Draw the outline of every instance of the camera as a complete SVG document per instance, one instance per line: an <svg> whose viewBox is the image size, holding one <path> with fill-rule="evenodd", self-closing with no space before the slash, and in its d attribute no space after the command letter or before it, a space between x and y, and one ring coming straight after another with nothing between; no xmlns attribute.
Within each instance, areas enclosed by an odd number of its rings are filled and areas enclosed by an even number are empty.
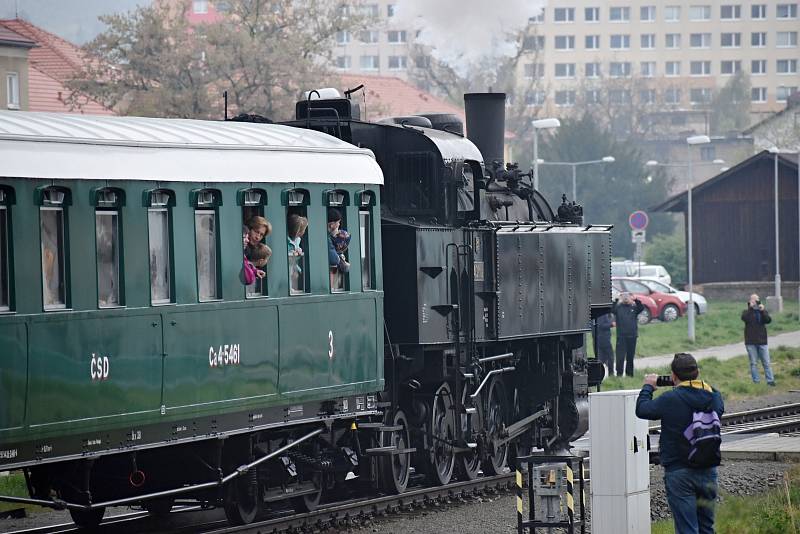
<svg viewBox="0 0 800 534"><path fill-rule="evenodd" d="M673 386L674 384L671 376L669 375L658 375L656 381L656 385L660 387L669 386Z"/></svg>

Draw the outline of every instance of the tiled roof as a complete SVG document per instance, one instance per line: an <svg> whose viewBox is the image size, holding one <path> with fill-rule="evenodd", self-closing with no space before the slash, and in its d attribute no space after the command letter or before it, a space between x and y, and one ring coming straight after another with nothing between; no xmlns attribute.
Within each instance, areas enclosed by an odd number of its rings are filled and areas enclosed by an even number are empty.
<svg viewBox="0 0 800 534"><path fill-rule="evenodd" d="M40 112L61 112L97 115L115 115L112 111L89 99L82 99L80 108L73 109L64 101L72 91L62 82L49 76L34 66L29 66L29 110Z"/></svg>
<svg viewBox="0 0 800 534"><path fill-rule="evenodd" d="M35 41L27 38L13 31L2 24L0 20L0 44L23 47L24 48L31 48L36 45Z"/></svg>
<svg viewBox="0 0 800 534"><path fill-rule="evenodd" d="M352 88L361 84L365 85L367 115L361 120L375 120L386 117L395 116L413 115L421 113L452 113L456 115L463 121L465 120L464 110L412 85L398 77L345 74L339 76L343 88Z"/></svg>
<svg viewBox="0 0 800 534"><path fill-rule="evenodd" d="M49 76L62 81L72 78L82 64L82 57L79 48L71 43L26 21L17 19L0 20L0 26L4 26L16 33L35 42L38 46L29 52L29 63Z"/></svg>

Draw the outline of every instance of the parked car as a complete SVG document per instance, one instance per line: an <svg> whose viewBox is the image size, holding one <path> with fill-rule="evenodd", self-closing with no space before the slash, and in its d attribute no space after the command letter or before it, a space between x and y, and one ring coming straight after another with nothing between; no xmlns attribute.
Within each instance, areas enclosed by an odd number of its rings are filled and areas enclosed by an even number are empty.
<svg viewBox="0 0 800 534"><path fill-rule="evenodd" d="M642 262L636 262L628 260L616 261L612 262L612 277L638 278L655 279L667 285L671 285L671 277L667 270L662 265L652 265Z"/></svg>
<svg viewBox="0 0 800 534"><path fill-rule="evenodd" d="M639 281L647 286L652 290L675 295L688 306L690 294L688 291L681 291L669 285L657 280L641 278ZM695 306L695 310L698 315L707 313L708 305L704 296L693 291L692 296L693 296L692 300Z"/></svg>
<svg viewBox="0 0 800 534"><path fill-rule="evenodd" d="M652 318L657 316L658 306L656 302L650 296L642 295L634 295L644 305L644 309L637 317L637 322L642 325L650 322ZM620 289L612 283L612 298L615 300L619 299Z"/></svg>
<svg viewBox="0 0 800 534"><path fill-rule="evenodd" d="M685 313L687 306L681 299L674 295L651 290L649 287L638 280L633 278L612 278L612 286L616 285L619 291L627 291L637 296L646 296L655 301L657 308L654 316L666 322L673 321Z"/></svg>

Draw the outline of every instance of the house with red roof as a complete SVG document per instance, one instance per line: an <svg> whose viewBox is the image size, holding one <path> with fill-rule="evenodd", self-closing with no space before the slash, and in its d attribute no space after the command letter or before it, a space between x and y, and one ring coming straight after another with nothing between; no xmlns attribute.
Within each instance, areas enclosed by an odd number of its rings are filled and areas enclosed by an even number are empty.
<svg viewBox="0 0 800 534"><path fill-rule="evenodd" d="M27 102L24 107L21 101L19 108L34 111L61 112L106 115L113 115L113 111L88 98L83 101L79 108L73 109L67 101L71 91L65 83L79 72L84 58L79 47L22 19L0 20L0 58L2 58L3 36L15 36L27 43L26 65L22 65L18 62L16 68L25 75L19 77L20 99Z"/></svg>
<svg viewBox="0 0 800 534"><path fill-rule="evenodd" d="M341 74L339 78L344 89L351 88L364 84L365 101L362 105L362 120L375 121L381 118L396 116L416 115L423 113L453 113L465 122L464 108L456 106L421 89L398 77L369 75Z"/></svg>
<svg viewBox="0 0 800 534"><path fill-rule="evenodd" d="M0 84L0 109L28 110L28 71L29 53L36 43L20 34L0 25Z"/></svg>

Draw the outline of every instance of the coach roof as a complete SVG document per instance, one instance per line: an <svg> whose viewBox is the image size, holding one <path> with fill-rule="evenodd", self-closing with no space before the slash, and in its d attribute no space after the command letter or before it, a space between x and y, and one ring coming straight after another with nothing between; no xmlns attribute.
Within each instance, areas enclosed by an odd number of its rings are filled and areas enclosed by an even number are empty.
<svg viewBox="0 0 800 534"><path fill-rule="evenodd" d="M91 116L71 114L18 112L0 112L0 177L56 178L231 182L298 182L382 184L383 177L371 151L355 147L331 136L316 131L271 124L134 117Z"/></svg>

